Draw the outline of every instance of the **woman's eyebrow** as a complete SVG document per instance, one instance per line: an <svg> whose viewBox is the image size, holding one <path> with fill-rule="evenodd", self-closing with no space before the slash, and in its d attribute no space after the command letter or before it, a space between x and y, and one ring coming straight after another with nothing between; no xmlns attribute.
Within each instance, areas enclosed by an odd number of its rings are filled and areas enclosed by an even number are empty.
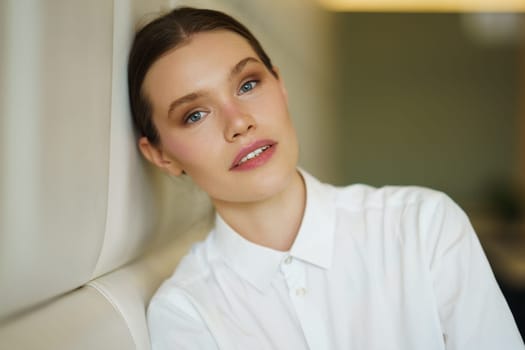
<svg viewBox="0 0 525 350"><path fill-rule="evenodd" d="M261 63L260 61L253 57L246 57L240 61L231 69L229 77L230 77L230 80L236 75L240 73L248 63L252 62L255 63Z"/></svg>
<svg viewBox="0 0 525 350"><path fill-rule="evenodd" d="M177 99L172 102L171 103L168 110L168 117L174 109L178 108L179 106L193 101L203 96L204 94L200 92L195 92L183 96Z"/></svg>

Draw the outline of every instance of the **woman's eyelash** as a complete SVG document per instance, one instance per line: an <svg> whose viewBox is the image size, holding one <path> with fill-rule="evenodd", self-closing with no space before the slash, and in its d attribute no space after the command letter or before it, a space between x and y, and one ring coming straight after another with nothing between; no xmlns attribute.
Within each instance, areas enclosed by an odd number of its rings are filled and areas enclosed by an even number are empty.
<svg viewBox="0 0 525 350"><path fill-rule="evenodd" d="M193 124L198 122L203 118L205 117L205 112L201 111L196 111L187 115L184 119L184 123L187 124Z"/></svg>
<svg viewBox="0 0 525 350"><path fill-rule="evenodd" d="M259 82L259 80L254 79L245 82L242 84L239 90L239 94L243 94L248 92L255 88Z"/></svg>

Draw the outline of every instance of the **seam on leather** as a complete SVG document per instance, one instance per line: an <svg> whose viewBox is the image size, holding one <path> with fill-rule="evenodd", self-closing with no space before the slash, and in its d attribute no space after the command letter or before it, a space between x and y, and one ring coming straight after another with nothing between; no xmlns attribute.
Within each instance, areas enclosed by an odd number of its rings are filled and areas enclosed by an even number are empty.
<svg viewBox="0 0 525 350"><path fill-rule="evenodd" d="M107 232L110 209L110 194L112 185L111 177L112 171L111 167L112 161L111 153L112 145L112 136L111 129L112 125L113 109L114 82L113 78L114 68L113 60L115 52L115 14L116 0L112 3L112 19L111 54L112 64L111 64L110 87L110 92L111 96L109 106L109 110L110 114L108 120L109 140L108 144L107 175L106 200L106 207L103 232L104 232L103 238L98 251L98 255L96 259L95 264L91 273L90 280L99 277L95 275L95 272L99 270L99 266L107 239Z"/></svg>
<svg viewBox="0 0 525 350"><path fill-rule="evenodd" d="M84 286L92 288L104 297L110 304L113 308L119 315L124 322L125 326L129 333L132 340L135 345L135 349L137 349L138 343L136 338L130 327L127 319L119 306L119 304L115 302L113 297L108 293L101 283L95 281L91 281Z"/></svg>

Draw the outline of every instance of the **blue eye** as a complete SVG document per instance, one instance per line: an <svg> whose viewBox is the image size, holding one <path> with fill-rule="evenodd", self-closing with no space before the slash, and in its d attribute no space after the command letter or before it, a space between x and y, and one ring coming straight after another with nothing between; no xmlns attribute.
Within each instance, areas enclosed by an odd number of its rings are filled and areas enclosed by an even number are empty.
<svg viewBox="0 0 525 350"><path fill-rule="evenodd" d="M190 114L186 117L185 122L187 124L192 124L197 122L201 120L204 116L204 112L200 111L198 111Z"/></svg>
<svg viewBox="0 0 525 350"><path fill-rule="evenodd" d="M249 81L245 83L241 86L239 93L241 94L245 94L244 93L248 92L254 88L256 87L257 81Z"/></svg>

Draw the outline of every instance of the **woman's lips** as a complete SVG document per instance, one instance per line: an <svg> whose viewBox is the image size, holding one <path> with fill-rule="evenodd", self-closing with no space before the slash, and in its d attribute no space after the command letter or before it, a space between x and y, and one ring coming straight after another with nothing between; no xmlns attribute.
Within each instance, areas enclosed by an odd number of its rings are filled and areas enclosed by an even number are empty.
<svg viewBox="0 0 525 350"><path fill-rule="evenodd" d="M260 140L253 143L248 146L242 148L237 155L231 165L230 170L248 170L262 165L268 161L271 158L275 151L276 142L271 140Z"/></svg>

